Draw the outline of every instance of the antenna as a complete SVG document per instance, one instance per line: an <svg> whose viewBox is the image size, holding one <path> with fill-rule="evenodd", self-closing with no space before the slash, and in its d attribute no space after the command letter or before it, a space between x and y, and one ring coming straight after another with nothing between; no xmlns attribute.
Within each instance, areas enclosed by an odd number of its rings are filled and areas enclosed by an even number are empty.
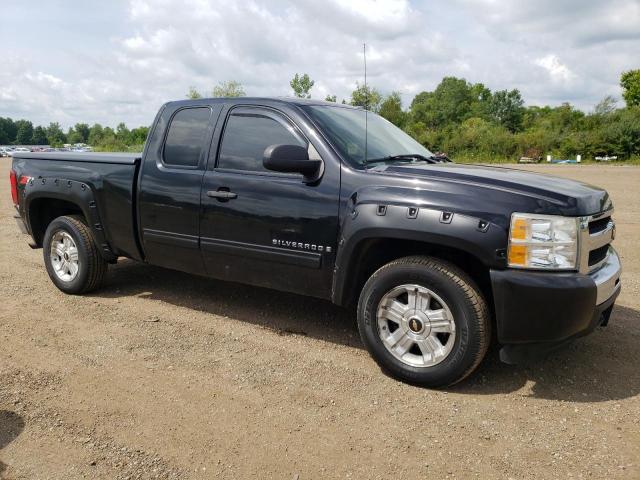
<svg viewBox="0 0 640 480"><path fill-rule="evenodd" d="M363 164L365 171L367 167L368 151L368 108L369 94L367 84L367 77L366 54L366 43L363 43L363 49L364 71L364 79L365 101L365 137L364 156L364 160Z"/></svg>

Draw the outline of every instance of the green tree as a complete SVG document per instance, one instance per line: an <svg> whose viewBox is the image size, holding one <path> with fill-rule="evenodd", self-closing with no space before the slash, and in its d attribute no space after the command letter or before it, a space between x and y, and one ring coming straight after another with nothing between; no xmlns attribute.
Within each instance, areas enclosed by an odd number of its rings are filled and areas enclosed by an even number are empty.
<svg viewBox="0 0 640 480"><path fill-rule="evenodd" d="M71 144L82 143L82 137L80 133L76 132L76 130L72 127L70 127L67 132L66 136L67 140L67 142Z"/></svg>
<svg viewBox="0 0 640 480"><path fill-rule="evenodd" d="M131 145L131 134L130 130L126 127L125 123L122 122L117 125L115 134L117 141L125 145Z"/></svg>
<svg viewBox="0 0 640 480"><path fill-rule="evenodd" d="M80 143L87 143L89 135L90 128L88 124L84 123L77 123L74 127L75 132L79 135L80 139Z"/></svg>
<svg viewBox="0 0 640 480"><path fill-rule="evenodd" d="M100 143L104 134L102 125L96 123L90 128L87 142L89 145L96 146Z"/></svg>
<svg viewBox="0 0 640 480"><path fill-rule="evenodd" d="M325 96L325 101L337 103L337 99L336 95L329 95L329 94Z"/></svg>
<svg viewBox="0 0 640 480"><path fill-rule="evenodd" d="M10 143L9 136L5 130L3 125L0 125L0 145L5 145Z"/></svg>
<svg viewBox="0 0 640 480"><path fill-rule="evenodd" d="M611 95L607 95L597 104L595 105L594 110L595 115L605 116L613 113L616 109L617 104L617 100Z"/></svg>
<svg viewBox="0 0 640 480"><path fill-rule="evenodd" d="M623 97L626 103L627 107L638 106L640 105L640 69L630 70L621 74L620 84L623 89Z"/></svg>
<svg viewBox="0 0 640 480"><path fill-rule="evenodd" d="M18 120L16 123L17 127L16 144L21 145L30 145L33 135L33 126L32 122L25 120Z"/></svg>
<svg viewBox="0 0 640 480"><path fill-rule="evenodd" d="M300 76L297 72L291 81L290 80L290 85L293 90L295 96L301 98L311 98L310 91L315 83L306 73Z"/></svg>
<svg viewBox="0 0 640 480"><path fill-rule="evenodd" d="M51 122L47 128L46 126L46 132L48 144L52 146L60 146L66 142L66 137L59 123L55 122Z"/></svg>
<svg viewBox="0 0 640 480"><path fill-rule="evenodd" d="M48 142L45 129L41 126L36 126L34 130L33 135L31 142L32 145L47 145Z"/></svg>
<svg viewBox="0 0 640 480"><path fill-rule="evenodd" d="M429 128L440 128L450 124L458 124L473 115L474 106L486 93L483 86L476 87L465 80L454 77L445 77L433 92L422 92L415 97L410 108L412 120L424 123Z"/></svg>
<svg viewBox="0 0 640 480"><path fill-rule="evenodd" d="M141 126L142 127L135 128L131 130L131 144L137 146L145 143L149 131L149 127Z"/></svg>
<svg viewBox="0 0 640 480"><path fill-rule="evenodd" d="M492 97L492 92L483 83L479 83L471 85L471 102L470 111L467 117L474 117L488 119L490 118L490 104Z"/></svg>
<svg viewBox="0 0 640 480"><path fill-rule="evenodd" d="M103 128L103 139L108 139L112 138L115 139L116 134L114 130L111 127L107 126Z"/></svg>
<svg viewBox="0 0 640 480"><path fill-rule="evenodd" d="M120 123L115 131L110 127L104 127L102 130L102 136L96 147L103 151L128 151L129 132L124 123Z"/></svg>
<svg viewBox="0 0 640 480"><path fill-rule="evenodd" d="M186 96L189 99L198 99L202 98L202 95L196 90L194 86L190 86L189 89L189 90Z"/></svg>
<svg viewBox="0 0 640 480"><path fill-rule="evenodd" d="M213 97L242 97L246 95L243 87L241 83L233 80L221 82L213 88Z"/></svg>
<svg viewBox="0 0 640 480"><path fill-rule="evenodd" d="M626 158L636 155L640 155L640 106L617 111L613 118L607 122L603 132L605 143L608 145L609 151L603 153L614 154Z"/></svg>
<svg viewBox="0 0 640 480"><path fill-rule="evenodd" d="M504 90L494 92L489 101L488 110L491 119L497 123L507 128L509 131L514 132L521 130L524 112L524 102L519 91L516 89L510 91Z"/></svg>
<svg viewBox="0 0 640 480"><path fill-rule="evenodd" d="M15 122L10 118L4 118L0 117L0 130L4 131L6 136L6 140L0 143L7 144L14 143L16 139L17 133L17 127Z"/></svg>
<svg viewBox="0 0 640 480"><path fill-rule="evenodd" d="M377 89L373 88L368 85L361 85L356 82L356 89L351 94L350 105L363 107L369 111L378 112L382 101L382 96Z"/></svg>
<svg viewBox="0 0 640 480"><path fill-rule="evenodd" d="M440 148L451 155L466 157L476 161L485 161L492 158L504 158L511 157L516 153L517 147L514 136L504 127L481 118L472 117L460 124L447 127L447 133Z"/></svg>
<svg viewBox="0 0 640 480"><path fill-rule="evenodd" d="M403 127L405 123L406 113L403 111L401 97L399 92L393 92L388 96L387 96L381 104L378 113L383 117L395 125L401 128Z"/></svg>
<svg viewBox="0 0 640 480"><path fill-rule="evenodd" d="M583 112L577 109L567 102L564 102L561 106L553 108L550 110L549 120L551 124L551 129L559 133L566 133L580 129L582 121L585 115Z"/></svg>

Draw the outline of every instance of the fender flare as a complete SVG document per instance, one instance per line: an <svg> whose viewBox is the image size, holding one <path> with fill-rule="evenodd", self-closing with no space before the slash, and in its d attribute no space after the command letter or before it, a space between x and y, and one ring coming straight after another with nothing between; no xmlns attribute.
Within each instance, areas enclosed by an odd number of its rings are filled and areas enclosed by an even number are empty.
<svg viewBox="0 0 640 480"><path fill-rule="evenodd" d="M117 256L112 251L103 227L98 210L95 193L88 183L68 179L49 177L30 178L25 186L24 193L24 202L25 222L38 246L41 247L41 239L36 239L33 234L32 205L34 201L42 199L54 199L64 201L76 205L83 214L98 246L102 256L108 261L116 260Z"/></svg>
<svg viewBox="0 0 640 480"><path fill-rule="evenodd" d="M350 287L349 281L353 279L359 250L368 240L385 239L420 242L436 247L459 250L474 257L488 268L502 268L505 264L506 251L503 247L507 242L507 233L502 226L483 219L468 215L431 209L393 205L385 206L384 215L380 215L380 206L375 204L358 205L346 218L341 231L333 277L332 292L332 301L339 305L345 305ZM443 219L443 213L450 213L450 217Z"/></svg>

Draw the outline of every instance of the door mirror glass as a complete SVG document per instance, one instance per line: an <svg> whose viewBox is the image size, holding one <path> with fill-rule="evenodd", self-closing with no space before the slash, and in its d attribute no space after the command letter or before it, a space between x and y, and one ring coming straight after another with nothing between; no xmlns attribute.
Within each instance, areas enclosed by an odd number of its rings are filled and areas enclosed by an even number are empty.
<svg viewBox="0 0 640 480"><path fill-rule="evenodd" d="M307 148L297 145L287 145L277 144L268 146L264 151L263 162L263 166L267 169L273 171L287 173L298 173L302 174L306 183L311 183L318 180L322 171L322 160L318 159L310 159Z"/></svg>

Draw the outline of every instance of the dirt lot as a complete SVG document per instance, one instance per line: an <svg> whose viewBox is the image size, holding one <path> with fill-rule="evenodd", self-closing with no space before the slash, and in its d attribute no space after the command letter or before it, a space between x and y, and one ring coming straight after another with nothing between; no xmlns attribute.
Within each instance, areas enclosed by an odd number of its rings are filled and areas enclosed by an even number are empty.
<svg viewBox="0 0 640 480"><path fill-rule="evenodd" d="M7 180L0 184L0 479L141 478L421 478L640 478L640 255L637 251L640 234L640 167L584 166L527 167L599 184L610 190L616 205L617 245L624 262L623 290L608 328L598 331L534 367L514 367L500 364L494 351L475 376L458 387L436 392L402 384L383 375L361 346L352 315L323 301L204 279L123 260L111 270L103 290L84 297L65 296L54 288L44 270L41 250L31 250L14 224ZM8 178L9 160L1 159L0 178Z"/></svg>

